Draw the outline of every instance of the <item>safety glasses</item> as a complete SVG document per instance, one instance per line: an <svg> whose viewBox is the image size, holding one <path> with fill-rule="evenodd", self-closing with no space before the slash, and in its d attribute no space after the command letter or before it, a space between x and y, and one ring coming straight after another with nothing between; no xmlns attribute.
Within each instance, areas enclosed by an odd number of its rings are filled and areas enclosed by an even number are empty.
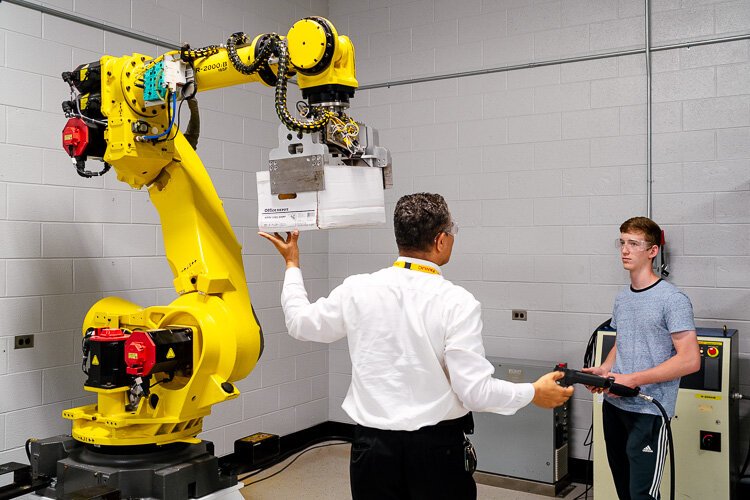
<svg viewBox="0 0 750 500"><path fill-rule="evenodd" d="M654 244L641 240L624 240L620 238L615 238L615 246L618 250L622 250L623 247L627 247L630 251L637 251L639 250L644 251L650 249Z"/></svg>

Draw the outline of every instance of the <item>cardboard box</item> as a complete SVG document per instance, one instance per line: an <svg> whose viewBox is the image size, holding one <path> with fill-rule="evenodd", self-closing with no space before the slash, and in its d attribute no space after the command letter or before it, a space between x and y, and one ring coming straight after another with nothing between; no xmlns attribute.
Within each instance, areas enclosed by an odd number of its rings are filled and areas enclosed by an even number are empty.
<svg viewBox="0 0 750 500"><path fill-rule="evenodd" d="M294 199L281 199L276 195L271 195L269 171L261 171L256 174L258 191L258 226L261 231L290 231L294 229L305 230L362 227L381 225L385 224L385 207L382 174L380 168L340 166L324 166L325 191L297 193Z"/></svg>
<svg viewBox="0 0 750 500"><path fill-rule="evenodd" d="M295 199L281 199L271 193L269 171L261 171L256 173L258 200L258 226L261 231L274 232L291 231L298 228L300 231L317 229L318 207L317 192L298 193Z"/></svg>

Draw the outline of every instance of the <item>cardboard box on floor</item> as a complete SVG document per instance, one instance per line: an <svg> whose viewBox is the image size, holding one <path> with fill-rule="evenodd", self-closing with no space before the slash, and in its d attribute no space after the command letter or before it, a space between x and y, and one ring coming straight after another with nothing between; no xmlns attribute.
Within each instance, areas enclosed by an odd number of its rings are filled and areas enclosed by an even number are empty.
<svg viewBox="0 0 750 500"><path fill-rule="evenodd" d="M256 173L258 196L258 226L261 231L280 232L287 231L359 227L385 224L385 209L382 173L380 168L340 166L324 166L325 191L296 193L296 197L289 199L282 199L271 193L269 171L261 171Z"/></svg>

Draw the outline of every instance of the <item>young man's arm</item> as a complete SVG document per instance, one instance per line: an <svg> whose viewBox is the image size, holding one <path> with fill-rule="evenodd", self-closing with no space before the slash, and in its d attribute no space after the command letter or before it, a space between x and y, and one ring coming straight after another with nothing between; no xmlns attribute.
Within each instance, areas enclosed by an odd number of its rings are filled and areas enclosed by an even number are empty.
<svg viewBox="0 0 750 500"><path fill-rule="evenodd" d="M635 387L673 380L700 370L700 353L695 329L673 333L672 339L676 352L674 356L660 364L650 369L629 374L618 374L610 373L609 376L614 376L617 383L631 387Z"/></svg>

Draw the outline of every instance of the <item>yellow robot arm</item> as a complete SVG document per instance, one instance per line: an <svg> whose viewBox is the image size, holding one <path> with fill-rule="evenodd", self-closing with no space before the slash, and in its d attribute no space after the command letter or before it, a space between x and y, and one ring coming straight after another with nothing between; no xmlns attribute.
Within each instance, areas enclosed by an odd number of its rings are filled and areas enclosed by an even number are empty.
<svg viewBox="0 0 750 500"><path fill-rule="evenodd" d="M354 122L343 113L356 87L353 46L347 37L338 35L334 26L324 18L312 17L297 22L285 37L271 33L257 36L250 44L245 34L233 34L225 45L169 52L154 59L141 54L120 57L104 56L97 62L80 66L62 77L71 85L71 100L62 103L69 120L63 132L63 144L82 177L100 176L112 166L118 179L137 189L146 186L160 217L167 260L172 271L177 298L170 305L145 308L116 297L103 298L90 309L83 323L84 369L88 375L85 389L97 393L97 403L64 411L63 416L73 421L73 437L79 441L100 445L164 444L182 440L194 440L213 404L237 397L240 393L233 383L249 375L262 353L262 331L251 305L239 244L224 211L221 202L199 157L175 124L178 100L189 99L200 91L253 82L275 86L276 108L281 122L298 133L323 133L347 155L359 154L349 124ZM286 107L286 80L294 73L308 103L302 120L291 116ZM104 169L89 172L84 165L89 158L103 159Z"/></svg>

